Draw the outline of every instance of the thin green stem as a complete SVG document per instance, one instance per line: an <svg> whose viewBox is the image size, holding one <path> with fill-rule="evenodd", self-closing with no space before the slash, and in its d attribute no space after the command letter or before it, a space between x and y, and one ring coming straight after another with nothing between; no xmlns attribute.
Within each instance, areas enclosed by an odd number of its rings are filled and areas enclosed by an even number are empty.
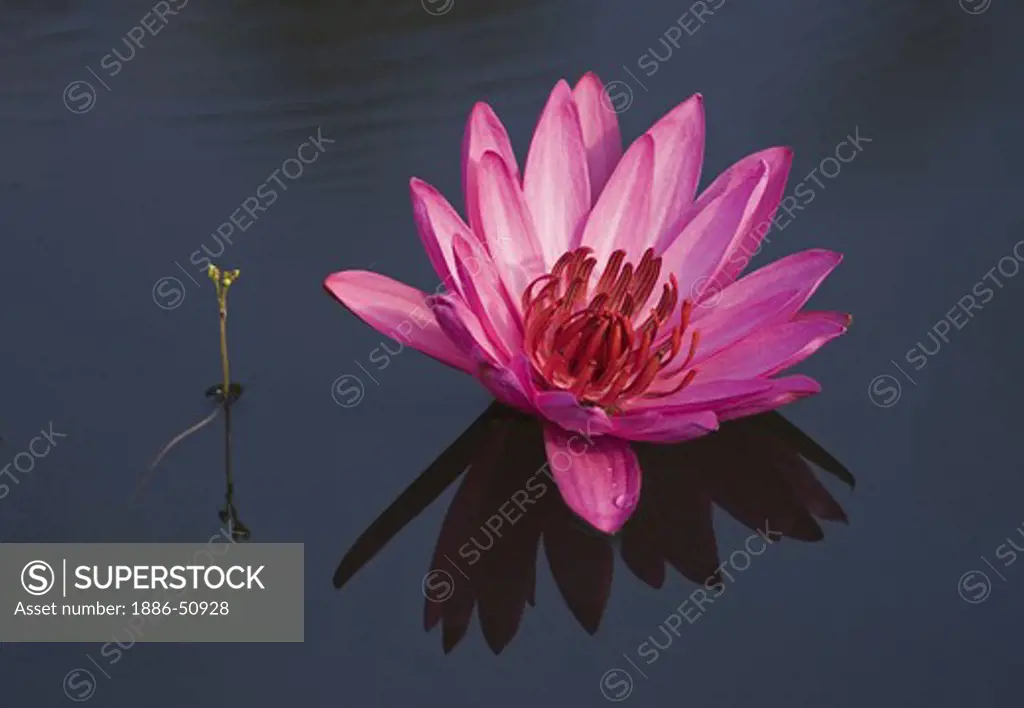
<svg viewBox="0 0 1024 708"><path fill-rule="evenodd" d="M227 340L227 319L228 315L227 300L228 288L240 274L239 270L223 271L211 264L208 270L210 278L215 284L220 325L220 349L223 379L221 387L221 406L225 414L225 445L226 507L223 512L225 521L234 537L236 530L236 526L240 526L233 501L233 478L231 450L232 446L231 433L231 406L234 399L231 379Z"/></svg>
<svg viewBox="0 0 1024 708"><path fill-rule="evenodd" d="M221 297L220 316L220 339L221 359L223 375L223 389L225 404L228 400L228 396L230 389L230 375L226 327L227 315L226 290Z"/></svg>
<svg viewBox="0 0 1024 708"><path fill-rule="evenodd" d="M220 328L220 348L223 378L221 403L225 414L225 442L226 508L228 516L228 522L233 529L235 513L233 502L233 478L231 454L231 391L230 368L227 343L227 289L230 282L222 280L218 285L218 297Z"/></svg>
<svg viewBox="0 0 1024 708"><path fill-rule="evenodd" d="M228 511L230 522L233 526L235 519L235 511L233 501L233 482L231 456L231 411L230 406L225 406L225 459L226 481L226 506ZM233 528L228 530L233 531Z"/></svg>

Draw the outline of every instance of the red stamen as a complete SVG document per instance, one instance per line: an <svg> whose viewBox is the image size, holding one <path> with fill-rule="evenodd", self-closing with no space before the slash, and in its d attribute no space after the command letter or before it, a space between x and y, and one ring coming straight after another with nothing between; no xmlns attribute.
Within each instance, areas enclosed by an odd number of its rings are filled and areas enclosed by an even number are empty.
<svg viewBox="0 0 1024 708"><path fill-rule="evenodd" d="M607 291L615 281L618 275L619 269L625 257L625 252L620 250L613 252L601 278L595 288L595 292L599 293Z"/></svg>
<svg viewBox="0 0 1024 708"><path fill-rule="evenodd" d="M679 322L667 336L659 336L659 329L668 321L679 300L679 288L675 276L670 274L657 303L651 308L647 304L661 274L662 260L647 248L636 266L626 261L625 251L613 251L595 284L591 287L597 263L589 248L580 248L562 255L549 273L536 278L523 292L524 348L536 372L553 388L569 391L582 402L615 410L638 397L661 397L679 391L691 382L697 373L691 369L671 391L651 391L656 381L668 382L687 369L694 358L699 341L698 332L691 332L689 351L684 363L669 373L664 369L681 353L683 337L688 331L693 305L685 299L679 312ZM633 323L643 315L643 322L637 327Z"/></svg>
<svg viewBox="0 0 1024 708"><path fill-rule="evenodd" d="M632 282L633 274L633 266L630 264L626 264L621 271L619 278L612 290L609 297L609 306L614 310L620 309L624 298Z"/></svg>
<svg viewBox="0 0 1024 708"><path fill-rule="evenodd" d="M680 366L669 372L665 372L665 378L672 378L687 368L694 358L699 343L700 335L700 331L694 331L691 337L690 347L686 358Z"/></svg>
<svg viewBox="0 0 1024 708"><path fill-rule="evenodd" d="M697 374L697 370L695 369L688 372L681 382L675 387L669 391L657 392L649 392L644 394L644 398L660 398L673 395L679 392L691 383Z"/></svg>

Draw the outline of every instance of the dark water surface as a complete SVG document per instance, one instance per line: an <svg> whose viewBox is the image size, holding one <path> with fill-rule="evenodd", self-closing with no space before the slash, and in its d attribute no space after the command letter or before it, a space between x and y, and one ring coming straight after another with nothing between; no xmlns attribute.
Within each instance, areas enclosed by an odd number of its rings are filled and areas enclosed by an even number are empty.
<svg viewBox="0 0 1024 708"><path fill-rule="evenodd" d="M0 25L0 321L1 463L5 464L47 425L67 435L0 503L3 541L204 541L219 529L216 514L223 490L220 435L205 430L174 450L135 505L130 493L161 444L209 410L202 391L220 378L214 287L191 260L212 235L318 128L331 143L216 260L243 273L231 292L232 375L248 386L235 414L237 503L256 540L303 542L306 554L306 641L300 645L134 644L112 664L97 644L5 645L0 653L0 705L68 706L61 679L72 669L91 669L98 679L89 706L510 706L605 705L601 690L622 698L626 671L634 682L628 705L945 706L1020 704L1024 563L1005 563L1008 537L1024 548L1024 479L1019 449L1024 283L1012 250L1022 238L1021 7L1010 0L985 0L726 1L699 23L684 3L563 0L500 2L443 2L189 1L114 74L108 56L153 5L115 0L103 4L6 2ZM639 651L697 586L670 570L660 591L643 584L618 558L601 628L590 637L564 602L542 553L537 564L536 595L513 640L495 657L476 622L447 656L438 631L424 633L422 587L454 485L339 592L330 580L343 553L382 509L487 407L489 397L475 382L411 350L380 360L381 338L321 291L325 274L347 268L371 268L430 291L437 283L413 229L407 178L424 177L460 206L460 144L465 118L476 99L496 107L522 160L546 93L560 76L572 80L592 69L632 102L619 118L628 141L693 91L705 96L709 130L703 184L744 154L781 143L797 151L789 189L806 180L816 198L782 230L773 230L758 264L813 246L843 251L847 259L815 297L813 307L853 312L853 329L802 366L826 391L784 412L857 475L857 489L824 479L851 524L823 523L825 541L774 543L648 665ZM833 177L804 178L855 131L871 141ZM720 555L742 548L751 532L718 508L714 517ZM357 406L340 407L331 388L344 375L359 377L365 393ZM969 317L956 315L959 300L988 287Z"/></svg>

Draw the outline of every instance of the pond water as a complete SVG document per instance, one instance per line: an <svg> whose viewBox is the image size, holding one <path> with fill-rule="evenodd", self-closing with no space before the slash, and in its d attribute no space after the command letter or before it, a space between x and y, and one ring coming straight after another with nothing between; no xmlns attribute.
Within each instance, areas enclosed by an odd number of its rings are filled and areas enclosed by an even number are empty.
<svg viewBox="0 0 1024 708"><path fill-rule="evenodd" d="M301 644L135 644L126 633L116 658L100 644L6 644L0 651L1 703L47 708L72 702L61 681L74 669L92 672L94 706L425 706L684 705L962 706L1018 704L1024 570L1006 544L1024 545L1024 484L1019 453L1022 277L1021 158L1021 8L1008 0L712 1L697 3L562 0L473 3L467 0L166 2L7 3L0 25L0 318L1 464L6 464L43 430L64 434L0 502L0 538L7 542L203 542L220 529L223 439L211 426L170 451L138 497L131 496L160 446L211 410L202 392L220 379L217 306L204 258L243 273L232 289L229 324L232 376L247 388L233 412L235 503L254 540L305 543L305 642ZM508 458L523 463L475 500L453 482L337 590L331 581L342 557L380 513L489 407L490 397L476 382L374 332L322 291L327 273L368 268L431 291L437 281L416 237L407 190L410 176L425 178L459 205L461 132L474 101L487 100L504 120L521 161L550 86L590 70L615 85L627 142L694 91L704 95L709 138L701 185L745 154L780 143L796 150L788 193L802 182L815 199L771 235L755 266L813 246L841 251L846 259L815 296L813 307L854 313L853 328L798 369L820 381L825 391L782 412L857 477L855 489L819 471L828 494L808 491L820 519L846 514L850 522L814 521L776 495L781 479L810 481L791 451L760 447L743 434L675 453L646 490L658 520L610 542L584 530L555 503L516 528L533 544L493 552L472 582L481 610L449 653L441 626L424 632L424 587L450 506L475 535L533 462L529 439ZM791 524L791 539L753 547L747 522L764 508ZM734 569L711 603L691 604L715 549ZM464 607L432 603L449 628L469 619ZM848 163L829 160L850 135L862 149ZM316 145L316 160L294 167L302 144ZM962 298L973 293L979 305L963 316Z"/></svg>

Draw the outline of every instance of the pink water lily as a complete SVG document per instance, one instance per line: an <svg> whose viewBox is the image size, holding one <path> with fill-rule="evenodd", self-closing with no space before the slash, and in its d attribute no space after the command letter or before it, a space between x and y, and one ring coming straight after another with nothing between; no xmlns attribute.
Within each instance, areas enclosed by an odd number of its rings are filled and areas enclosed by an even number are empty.
<svg viewBox="0 0 1024 708"><path fill-rule="evenodd" d="M597 529L611 534L621 528L637 505L642 473L629 441L678 442L715 432L720 422L767 411L820 391L819 383L803 375L775 376L845 331L851 318L843 313L800 311L842 255L818 248L791 255L740 278L750 254L756 252L784 192L793 154L786 148L770 148L743 158L696 196L704 149L704 110L700 94L674 108L623 152L618 123L598 78L590 72L572 89L564 80L555 85L541 116L521 172L503 124L487 104L477 103L468 120L462 151L465 221L435 188L416 178L411 181L413 209L421 241L446 291L433 296L370 271L341 271L326 278L325 287L350 310L374 328L478 379L500 402L543 419L551 473L568 506Z"/></svg>

